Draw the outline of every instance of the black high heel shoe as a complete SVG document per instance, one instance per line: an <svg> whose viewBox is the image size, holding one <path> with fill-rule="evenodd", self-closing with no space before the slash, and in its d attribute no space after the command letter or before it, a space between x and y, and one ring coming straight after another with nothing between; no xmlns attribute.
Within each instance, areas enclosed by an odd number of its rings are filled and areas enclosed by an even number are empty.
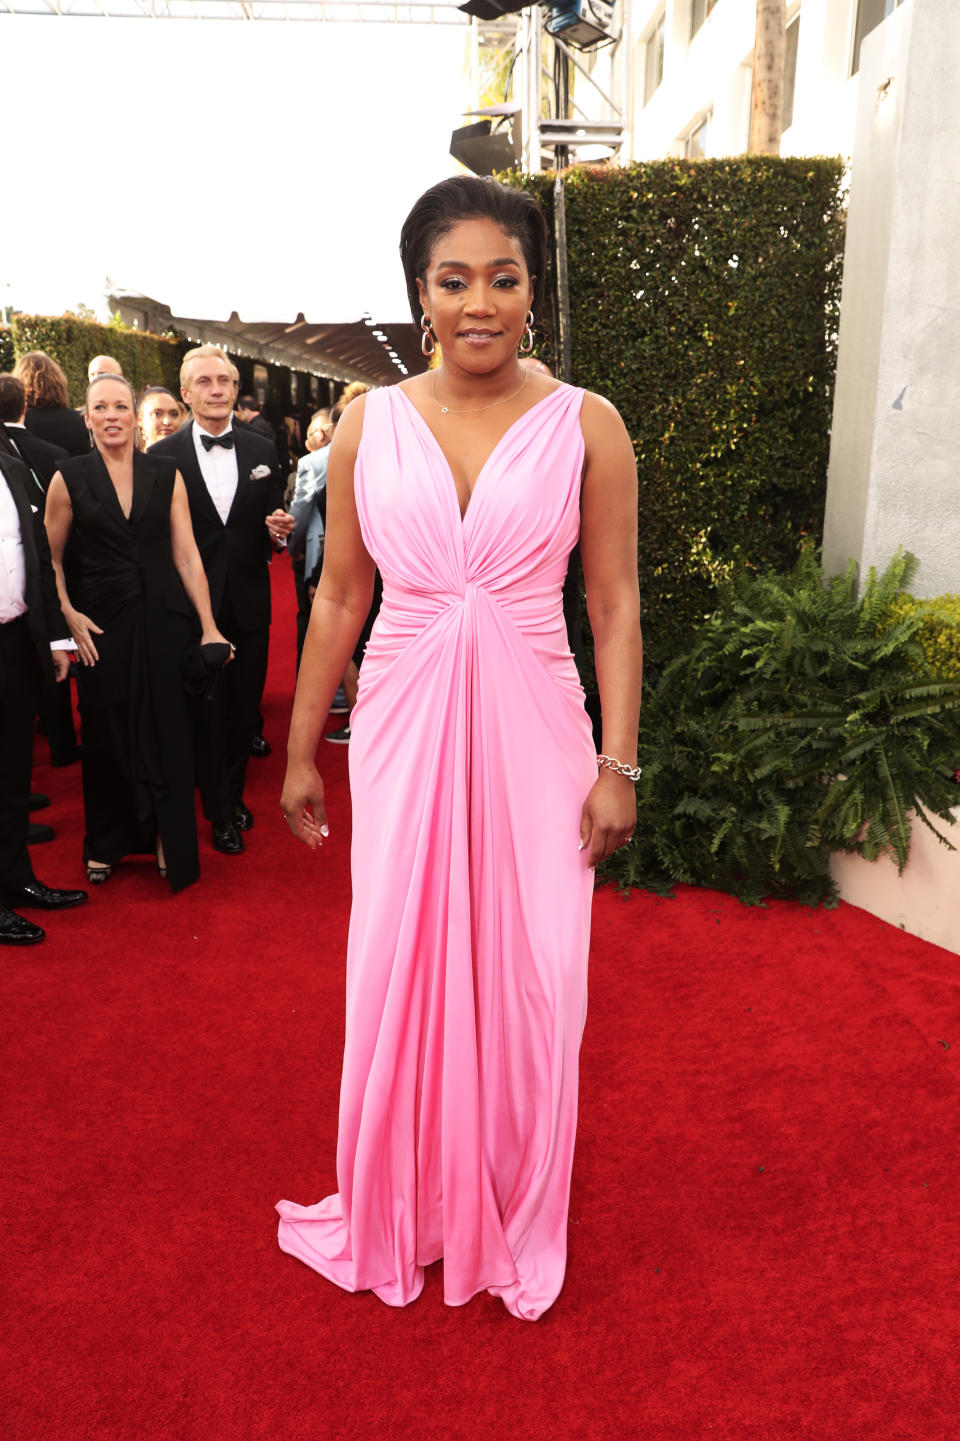
<svg viewBox="0 0 960 1441"><path fill-rule="evenodd" d="M88 861L84 863L88 880L91 884L99 885L104 884L111 878L114 869L112 864L98 864Z"/></svg>

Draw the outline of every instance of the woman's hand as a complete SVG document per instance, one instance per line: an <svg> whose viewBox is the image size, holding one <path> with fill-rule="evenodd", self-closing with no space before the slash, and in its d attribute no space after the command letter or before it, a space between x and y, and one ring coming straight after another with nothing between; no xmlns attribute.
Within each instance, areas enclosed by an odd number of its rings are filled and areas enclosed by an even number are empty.
<svg viewBox="0 0 960 1441"><path fill-rule="evenodd" d="M212 644L227 644L230 648L230 653L225 664L231 663L235 658L235 648L215 626L212 626L208 629L203 631L201 635L201 645Z"/></svg>
<svg viewBox="0 0 960 1441"><path fill-rule="evenodd" d="M582 811L580 827L581 849L588 851L588 865L593 868L632 838L637 821L637 804L634 782L604 767L588 795Z"/></svg>
<svg viewBox="0 0 960 1441"><path fill-rule="evenodd" d="M288 763L281 799L281 810L292 833L312 849L316 849L329 834L324 801L324 786L315 765Z"/></svg>
<svg viewBox="0 0 960 1441"><path fill-rule="evenodd" d="M89 617L70 607L65 607L63 613L73 639L77 645L81 663L87 666L93 666L100 658L92 635L102 635L103 631Z"/></svg>

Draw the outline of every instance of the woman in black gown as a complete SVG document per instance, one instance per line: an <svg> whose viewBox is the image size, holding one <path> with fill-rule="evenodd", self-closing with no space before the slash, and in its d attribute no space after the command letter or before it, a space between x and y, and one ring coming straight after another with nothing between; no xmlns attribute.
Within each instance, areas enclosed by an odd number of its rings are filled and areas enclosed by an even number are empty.
<svg viewBox="0 0 960 1441"><path fill-rule="evenodd" d="M65 460L48 488L45 518L63 611L79 650L83 788L85 819L84 860L91 883L106 881L123 855L156 853L158 867L175 891L198 878L199 864L193 794L194 778L191 712L184 686L184 662L199 625L201 644L224 643L212 617L206 578L193 535L185 487L172 459L141 454L135 447L136 404L131 386L120 376L100 376L87 389L87 416L95 447L85 456ZM68 594L61 561L70 538L71 580Z"/></svg>

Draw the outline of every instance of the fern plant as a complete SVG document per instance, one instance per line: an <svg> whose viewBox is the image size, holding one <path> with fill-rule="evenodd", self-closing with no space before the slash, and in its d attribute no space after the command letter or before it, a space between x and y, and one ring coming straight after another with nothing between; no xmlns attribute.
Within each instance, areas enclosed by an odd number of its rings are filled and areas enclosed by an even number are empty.
<svg viewBox="0 0 960 1441"><path fill-rule="evenodd" d="M872 569L858 595L854 564L841 576L825 578L812 545L807 546L791 574L743 578L728 588L719 611L704 624L691 651L671 664L645 704L641 724L640 818L633 842L610 859L604 874L622 886L645 885L662 891L677 881L715 886L755 902L769 896L791 896L810 903L836 901L828 860L835 849L871 858L889 854L903 870L915 817L932 826L925 811L949 824L960 797L953 770L960 759L960 681L923 674L923 653L917 639L923 613L893 605L917 569L914 558L900 551L880 577Z"/></svg>

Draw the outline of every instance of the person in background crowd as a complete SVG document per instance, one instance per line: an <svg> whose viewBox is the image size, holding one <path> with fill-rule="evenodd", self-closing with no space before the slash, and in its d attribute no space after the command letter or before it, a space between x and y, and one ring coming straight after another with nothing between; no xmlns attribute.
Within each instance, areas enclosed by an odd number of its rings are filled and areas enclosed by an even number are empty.
<svg viewBox="0 0 960 1441"><path fill-rule="evenodd" d="M305 453L299 419L295 411L287 408L283 417L283 423L286 432L288 452L291 458L291 464Z"/></svg>
<svg viewBox="0 0 960 1441"><path fill-rule="evenodd" d="M194 532L210 585L211 604L218 628L234 643L236 658L218 679L210 700L202 705L198 749L198 768L204 813L211 824L213 846L224 854L235 855L245 850L241 832L251 829L255 819L243 801L243 787L266 674L271 613L268 562L271 542L281 549L294 522L280 507L283 481L273 444L249 429L232 427L235 392L231 362L222 350L210 344L187 352L181 364L181 391L194 420L153 446L147 454L173 457L185 482Z"/></svg>
<svg viewBox="0 0 960 1441"><path fill-rule="evenodd" d="M122 376L123 372L120 363L114 357L107 355L95 355L88 364L88 384L100 375L107 374Z"/></svg>
<svg viewBox="0 0 960 1441"><path fill-rule="evenodd" d="M141 448L145 450L158 441L177 432L182 422L183 414L182 408L176 397L163 386L148 386L142 391L137 404L137 414Z"/></svg>
<svg viewBox="0 0 960 1441"><path fill-rule="evenodd" d="M68 453L64 447L50 443L28 432L25 425L26 403L26 393L22 382L13 374L0 374L0 421L15 452L29 468L37 485L44 494L59 463Z"/></svg>
<svg viewBox="0 0 960 1441"><path fill-rule="evenodd" d="M290 507L294 522L288 545L294 576L298 606L297 621L297 670L299 666L310 610L307 578L313 576L321 559L324 528L323 516L317 502L326 480L327 451L333 432L329 408L317 412L309 422L306 439L307 453L298 464L295 487Z"/></svg>
<svg viewBox="0 0 960 1441"><path fill-rule="evenodd" d="M67 380L63 371L56 361L42 351L24 353L17 361L13 373L23 384L26 397L25 425L28 432L52 444L61 446L71 455L84 455L90 450L89 433L82 415L70 406Z"/></svg>
<svg viewBox="0 0 960 1441"><path fill-rule="evenodd" d="M221 662L229 661L229 644L214 623L206 578L193 533L184 484L173 459L139 452L135 446L136 402L132 386L122 377L101 375L87 389L87 415L96 448L83 457L68 458L52 481L47 495L46 525L63 614L81 655L79 686L83 730L81 759L85 824L84 861L90 882L104 884L120 859L129 854L155 854L159 872L176 892L199 877L191 709L184 687L186 662L199 618L200 647L223 646ZM68 582L62 563L68 537L72 539L74 566Z"/></svg>
<svg viewBox="0 0 960 1441"><path fill-rule="evenodd" d="M23 385L15 375L0 375L0 421L12 449L26 464L40 493L45 496L52 477L69 453L61 446L53 445L28 432L24 424L26 401ZM73 763L78 759L70 686L71 675L69 669L61 685L41 687L39 701L40 727L47 737L52 765L59 768ZM28 840L53 839L53 831L48 827L39 827L31 824Z"/></svg>
<svg viewBox="0 0 960 1441"><path fill-rule="evenodd" d="M236 423L254 431L275 444L282 473L286 473L286 466L282 458L284 454L281 442L268 422L260 413L259 404L251 394L239 397L240 375L235 363L227 360L234 378L234 414ZM272 754L272 748L263 733L264 724L262 715L258 710L256 731L251 740L250 753L253 757L264 758ZM290 482L288 477L281 504L287 506L287 491Z"/></svg>
<svg viewBox="0 0 960 1441"><path fill-rule="evenodd" d="M23 946L44 940L44 930L21 915L13 907L59 910L82 904L88 897L83 890L57 890L37 880L27 847L34 722L41 686L63 680L69 669L72 642L57 599L55 580L36 485L26 465L13 452L3 431L0 435L0 944Z"/></svg>
<svg viewBox="0 0 960 1441"><path fill-rule="evenodd" d="M244 425L256 433L273 442L274 438L273 429L265 419L261 413L259 404L252 395L246 394L239 397L235 407L237 419Z"/></svg>
<svg viewBox="0 0 960 1441"><path fill-rule="evenodd" d="M382 582L379 570L375 570L373 582L373 596L368 614L337 693L337 699L342 694L345 699L345 710L348 718L343 726L325 734L324 739L331 744L346 745L350 743L351 735L350 715L357 700L359 671L366 645L370 637L382 601ZM363 382L353 382L345 389L331 411L331 423L335 429L345 409L351 402L370 391L370 387ZM320 578L319 571L308 577L311 602ZM340 709L335 698L330 713L339 713ZM318 498L325 508L326 494L325 489Z"/></svg>

